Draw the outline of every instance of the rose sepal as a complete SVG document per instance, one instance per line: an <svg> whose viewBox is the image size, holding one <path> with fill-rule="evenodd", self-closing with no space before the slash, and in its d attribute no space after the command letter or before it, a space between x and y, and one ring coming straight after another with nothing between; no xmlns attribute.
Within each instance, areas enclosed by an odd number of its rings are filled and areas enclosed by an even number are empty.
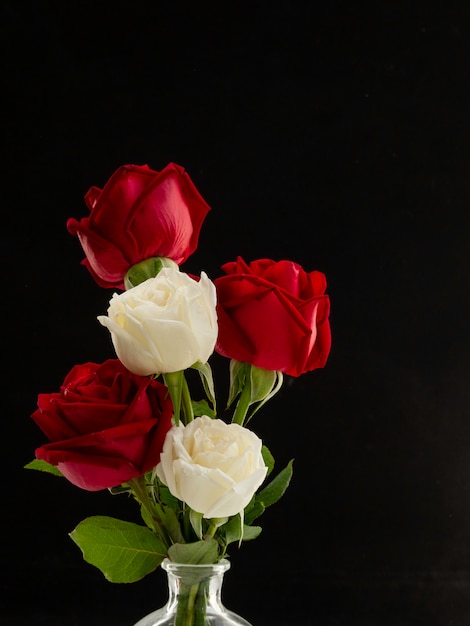
<svg viewBox="0 0 470 626"><path fill-rule="evenodd" d="M30 462L23 467L26 469L31 469L51 474L59 477L63 477L62 472L55 466L42 459L35 459Z"/></svg>
<svg viewBox="0 0 470 626"><path fill-rule="evenodd" d="M168 267L175 269L179 269L179 266L172 260L166 257L151 257L131 266L124 277L124 284L126 291L134 287L150 278L154 278L163 268Z"/></svg>
<svg viewBox="0 0 470 626"><path fill-rule="evenodd" d="M248 423L257 411L280 390L283 382L283 375L281 371L270 370L258 367L251 364L230 359L230 380L229 395L227 403L227 409L231 406L238 396L238 400L232 417L232 421L241 425ZM250 407L254 407L249 415L248 413Z"/></svg>
<svg viewBox="0 0 470 626"><path fill-rule="evenodd" d="M208 362L204 363L198 361L191 366L191 369L194 369L198 371L203 387L209 402L211 403L212 411L212 415L215 417L217 413L216 406L216 399L215 388L211 366Z"/></svg>
<svg viewBox="0 0 470 626"><path fill-rule="evenodd" d="M163 379L171 398L173 406L173 422L177 425L179 424L181 411L182 398L184 382L184 370L180 370L176 372L163 373Z"/></svg>

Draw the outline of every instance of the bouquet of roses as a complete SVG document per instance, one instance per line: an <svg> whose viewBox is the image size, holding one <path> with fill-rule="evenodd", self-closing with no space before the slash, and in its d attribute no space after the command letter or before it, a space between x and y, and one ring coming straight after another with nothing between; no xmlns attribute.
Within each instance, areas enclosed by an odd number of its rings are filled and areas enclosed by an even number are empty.
<svg viewBox="0 0 470 626"><path fill-rule="evenodd" d="M106 314L97 318L109 331L116 355L102 363L90 362L74 366L56 393L41 393L32 417L49 441L35 451L36 458L27 467L63 476L79 488L130 494L140 506L142 525L105 516L88 517L70 533L86 561L99 568L111 582L134 582L155 570L165 558L176 563L200 564L217 563L227 555L228 546L256 538L262 529L253 523L284 494L292 475L292 462L273 477L274 458L258 436L246 426L251 418L281 387L284 375L295 377L325 365L330 350L329 301L324 274L317 271L307 272L294 262L262 259L248 263L239 258L222 266L223 274L212 282L203 271L198 277L185 273L179 268L197 248L200 230L210 208L182 167L171 163L158 173L147 166L126 165L119 168L102 189L93 186L84 197L90 212L86 218L67 220L68 231L78 237L85 254L84 264L100 287L115 289ZM209 360L214 351L228 359L230 384L222 419L218 412L214 381Z"/></svg>

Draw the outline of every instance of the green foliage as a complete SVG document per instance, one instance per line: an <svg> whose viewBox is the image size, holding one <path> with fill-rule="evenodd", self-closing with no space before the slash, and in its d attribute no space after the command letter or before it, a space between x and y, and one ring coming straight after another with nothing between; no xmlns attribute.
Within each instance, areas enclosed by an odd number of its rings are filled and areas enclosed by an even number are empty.
<svg viewBox="0 0 470 626"><path fill-rule="evenodd" d="M159 479L156 479L158 484L157 490L158 494L158 500L163 504L170 507L176 511L181 510L183 506L182 502L172 495L168 487L163 484Z"/></svg>
<svg viewBox="0 0 470 626"><path fill-rule="evenodd" d="M267 507L277 502L284 494L289 484L293 474L293 460L291 460L285 468L265 487L255 495L245 510L245 520L249 525L264 512Z"/></svg>
<svg viewBox="0 0 470 626"><path fill-rule="evenodd" d="M270 506L278 501L284 494L289 484L293 474L293 460L291 460L285 468L264 488L254 497L262 503L266 507Z"/></svg>
<svg viewBox="0 0 470 626"><path fill-rule="evenodd" d="M83 520L69 535L82 551L85 561L101 570L108 581L116 583L129 583L137 581L156 569L167 555L167 549L154 532L143 526L105 516L94 516Z"/></svg>
<svg viewBox="0 0 470 626"><path fill-rule="evenodd" d="M293 474L293 459L288 464L270 483L254 496L244 511L244 520L241 514L233 516L224 524L219 528L218 537L224 547L234 542L249 541L259 536L262 531L261 526L253 526L252 522L264 513L265 509L279 500L284 494L289 484ZM274 466L274 459L267 448L263 446L263 457L268 468L268 476Z"/></svg>
<svg viewBox="0 0 470 626"><path fill-rule="evenodd" d="M206 400L203 399L199 401L193 401L192 403L194 415L197 416L207 415L207 416L215 419L216 415L215 411L211 408Z"/></svg>
<svg viewBox="0 0 470 626"><path fill-rule="evenodd" d="M262 502L258 501L254 495L249 505L245 509L245 519L248 525L250 524L264 513L266 507L264 506Z"/></svg>
<svg viewBox="0 0 470 626"><path fill-rule="evenodd" d="M199 539L203 539L203 517L202 513L199 513L191 509L189 516L191 525L196 535Z"/></svg>
<svg viewBox="0 0 470 626"><path fill-rule="evenodd" d="M267 475L268 476L272 473L274 466L275 463L274 458L269 449L264 445L263 444L261 452L264 462L267 468L268 468Z"/></svg>
<svg viewBox="0 0 470 626"><path fill-rule="evenodd" d="M191 543L180 544L180 543L173 544L169 549L168 554L169 559L177 563L194 564L210 564L218 562L218 543L212 536L205 539Z"/></svg>
<svg viewBox="0 0 470 626"><path fill-rule="evenodd" d="M164 507L165 515L165 528L171 540L176 543L179 542L186 542L183 534L178 516L178 511L176 511L170 507Z"/></svg>
<svg viewBox="0 0 470 626"><path fill-rule="evenodd" d="M262 528L258 526L250 526L242 522L242 517L240 514L232 516L228 522L221 527L220 532L220 536L223 541L224 546L227 546L232 543L251 540L259 536L262 530Z"/></svg>

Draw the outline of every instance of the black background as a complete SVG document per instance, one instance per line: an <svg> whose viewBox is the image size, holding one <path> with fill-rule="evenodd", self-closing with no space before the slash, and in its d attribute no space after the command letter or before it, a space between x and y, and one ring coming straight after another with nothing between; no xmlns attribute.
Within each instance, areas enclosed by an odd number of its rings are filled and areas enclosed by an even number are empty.
<svg viewBox="0 0 470 626"><path fill-rule="evenodd" d="M105 311L112 292L99 288L79 263L83 256L78 241L66 232L66 218L86 215L83 197L90 185L102 186L120 164L146 164L159 171L171 160L184 166L212 209L202 229L199 248L182 269L217 277L220 265L237 257L287 259L326 273L331 301L332 350L326 367L289 382L253 424L272 451L280 467L295 456L295 477L285 497L262 517L262 537L231 552L232 568L225 580L225 603L258 626L467 626L470 622L470 456L468 291L470 175L469 128L469 5L396 2L367 3L249 2L117 2L3 2L1 6L3 59L2 84L4 154L2 170L3 360L1 566L0 624L19 626L129 626L165 601L165 582L161 571L131 586L113 585L84 561L67 534L86 515L109 514L132 520L137 514L132 503L104 492L89 494L53 477L22 469L45 439L30 419L39 392L55 391L73 364L113 356L108 334L95 319Z"/></svg>

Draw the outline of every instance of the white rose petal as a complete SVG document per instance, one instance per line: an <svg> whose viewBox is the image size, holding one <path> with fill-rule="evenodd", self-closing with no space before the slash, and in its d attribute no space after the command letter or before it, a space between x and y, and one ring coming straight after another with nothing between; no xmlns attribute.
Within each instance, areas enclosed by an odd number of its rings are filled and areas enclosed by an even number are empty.
<svg viewBox="0 0 470 626"><path fill-rule="evenodd" d="M266 477L267 470L261 452L262 442L257 435L248 429L236 424L228 424L221 420L203 416L195 419L185 426L182 424L172 427L167 434L157 469L157 474L161 481L166 484L173 495L207 518L232 516L243 510Z"/></svg>
<svg viewBox="0 0 470 626"><path fill-rule="evenodd" d="M174 372L186 369L198 361L206 363L214 349L218 331L216 309L216 288L203 271L198 281L174 268L163 268L155 278L151 278L121 294L113 294L106 316L99 316L97 320L110 331L112 340L117 356L128 369L137 375L147 375Z"/></svg>

